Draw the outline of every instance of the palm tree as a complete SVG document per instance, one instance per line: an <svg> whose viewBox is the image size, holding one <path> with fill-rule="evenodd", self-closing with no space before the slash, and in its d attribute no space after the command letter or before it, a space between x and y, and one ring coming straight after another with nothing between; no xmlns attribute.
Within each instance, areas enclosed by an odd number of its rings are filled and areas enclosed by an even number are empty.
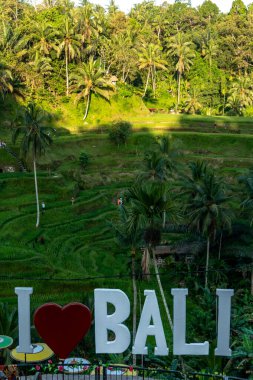
<svg viewBox="0 0 253 380"><path fill-rule="evenodd" d="M251 79L247 76L243 76L245 77L240 77L234 82L233 82L229 92L228 102L227 103L227 107L228 107L234 110L237 114L241 114L243 109L244 108L248 106L253 104L253 88Z"/></svg>
<svg viewBox="0 0 253 380"><path fill-rule="evenodd" d="M140 50L139 57L139 67L141 70L143 69L147 71L147 78L145 87L144 92L142 97L145 97L150 79L151 77L151 82L154 95L155 95L156 89L156 70L160 69L163 70L167 70L165 66L166 65L166 61L161 58L161 54L162 48L160 45L156 45L151 43L147 46L143 46Z"/></svg>
<svg viewBox="0 0 253 380"><path fill-rule="evenodd" d="M164 181L168 180L168 173L165 160L164 159L160 152L154 151L155 150L147 152L146 151L144 158L144 163L143 172L140 174L139 179L141 180L146 179L144 180L160 181Z"/></svg>
<svg viewBox="0 0 253 380"><path fill-rule="evenodd" d="M163 212L164 209L168 208L169 203L168 198L164 199L165 184L157 183L153 181L149 181L147 182L137 183L128 190L125 195L127 201L128 217L126 224L129 228L133 228L143 231L143 235L146 246L142 259L142 266L144 275L149 275L150 254L151 252L154 263L155 273L161 295L169 323L173 332L173 325L171 317L160 278L156 260L154 247L160 242L161 234L161 224Z"/></svg>
<svg viewBox="0 0 253 380"><path fill-rule="evenodd" d="M180 149L177 143L173 142L168 136L161 136L157 138L157 146L164 160L166 168L169 173L171 179L171 175L177 171L177 165L176 161L179 156L182 156L182 152L180 152Z"/></svg>
<svg viewBox="0 0 253 380"><path fill-rule="evenodd" d="M57 37L60 33L55 29L47 22L36 22L32 23L31 27L28 32L24 34L24 35L18 42L15 47L17 51L25 49L25 51L32 51L36 58L43 57L49 55L52 48L56 50L56 46L55 42L57 42Z"/></svg>
<svg viewBox="0 0 253 380"><path fill-rule="evenodd" d="M12 80L12 75L11 71L8 66L4 65L5 64L0 63L0 92L3 98L7 92L11 92L13 91Z"/></svg>
<svg viewBox="0 0 253 380"><path fill-rule="evenodd" d="M232 213L226 205L229 199L225 192L224 186L220 180L215 177L214 173L204 164L199 163L191 166L192 174L183 182L182 189L182 193L187 194L186 206L185 209L190 228L206 237L207 241L205 276L205 286L207 289L208 283L209 258L210 254L210 243L211 239L215 239L218 228L226 228L231 229Z"/></svg>
<svg viewBox="0 0 253 380"><path fill-rule="evenodd" d="M80 48L81 44L80 42L81 36L78 34L76 34L73 28L70 24L70 20L68 16L67 14L65 18L64 28L62 31L62 42L59 44L58 49L58 58L64 50L65 60L66 84L66 94L68 97L69 93L69 64L70 60L75 58L76 54L78 57L80 54Z"/></svg>
<svg viewBox="0 0 253 380"><path fill-rule="evenodd" d="M177 34L169 39L169 44L168 55L171 55L176 61L176 66L175 66L177 73L178 90L177 97L177 109L180 102L181 86L181 78L184 72L189 70L192 64L192 60L195 56L193 49L192 42L186 40L185 36L182 32L178 32Z"/></svg>
<svg viewBox="0 0 253 380"><path fill-rule="evenodd" d="M80 34L81 38L82 44L91 44L92 37L98 38L99 34L102 32L103 28L101 24L100 19L98 16L98 12L95 11L94 6L94 5L89 2L88 2L82 6L77 8L75 13L76 17L77 31Z"/></svg>
<svg viewBox="0 0 253 380"><path fill-rule="evenodd" d="M84 99L86 103L86 108L83 120L87 118L89 110L91 99L92 94L99 96L108 101L109 99L110 92L114 91L114 87L105 77L105 73L101 66L100 62L93 59L93 57L90 57L88 62L77 68L76 72L71 75L71 79L72 83L71 90L78 92L76 99L77 103L82 99Z"/></svg>
<svg viewBox="0 0 253 380"><path fill-rule="evenodd" d="M204 58L204 59L208 61L209 69L209 76L211 82L211 75L212 71L213 59L214 58L217 56L219 47L218 46L215 39L213 39L209 32L208 35L202 47L202 54Z"/></svg>
<svg viewBox="0 0 253 380"><path fill-rule="evenodd" d="M113 225L118 243L125 248L129 248L131 252L131 273L132 277L133 297L133 342L135 339L137 327L137 296L136 273L136 260L137 250L140 249L143 238L142 237L142 231L137 224L129 223L130 219L129 216L129 209L122 205L119 209L119 222L115 225ZM133 357L133 364L136 365L136 354Z"/></svg>
<svg viewBox="0 0 253 380"><path fill-rule="evenodd" d="M188 96L185 102L184 109L184 111L191 114L195 114L202 108L202 104L199 102L197 94L195 88L194 88L192 92L193 93L188 94Z"/></svg>
<svg viewBox="0 0 253 380"><path fill-rule="evenodd" d="M245 198L241 203L241 208L249 217L249 214L251 219L250 222L250 226L252 226L253 222L252 211L253 213L253 169L251 168L247 174L243 176L239 177L239 183L243 185L244 187ZM252 255L251 270L251 293L253 296L253 257Z"/></svg>
<svg viewBox="0 0 253 380"><path fill-rule="evenodd" d="M33 163L34 173L35 187L37 210L37 214L36 227L39 228L40 218L40 214L39 199L38 190L37 175L36 162L38 157L45 153L46 148L52 143L52 139L50 135L54 130L53 128L47 126L46 123L48 116L45 112L34 103L29 103L27 107L25 107L24 111L21 115L21 118L16 121L17 126L13 134L13 142L15 143L18 137L22 135L21 143L20 147L22 155L26 158L30 152L32 157Z"/></svg>

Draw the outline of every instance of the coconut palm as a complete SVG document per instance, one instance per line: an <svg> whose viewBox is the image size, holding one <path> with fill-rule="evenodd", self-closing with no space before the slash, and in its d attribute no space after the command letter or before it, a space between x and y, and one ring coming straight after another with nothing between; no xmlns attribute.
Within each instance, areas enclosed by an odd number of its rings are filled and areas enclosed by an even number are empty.
<svg viewBox="0 0 253 380"><path fill-rule="evenodd" d="M182 193L188 194L185 208L186 214L190 228L206 237L207 241L205 277L205 286L207 289L208 283L209 258L210 254L210 243L211 239L215 239L217 232L219 228L225 229L223 228L231 229L232 213L226 204L229 198L225 192L225 187L219 179L215 177L214 173L203 164L198 163L197 165L191 165L192 174L183 182L182 189Z"/></svg>
<svg viewBox="0 0 253 380"><path fill-rule="evenodd" d="M66 94L68 97L69 93L69 62L75 58L75 56L79 56L80 54L80 50L81 42L80 44L81 37L79 34L75 33L74 28L71 26L69 17L66 14L65 20L64 27L62 31L61 32L61 37L62 39L57 49L58 51L58 58L61 54L63 50L64 51L65 61L66 83Z"/></svg>
<svg viewBox="0 0 253 380"><path fill-rule="evenodd" d="M195 89L192 89L194 90L190 93L188 95L184 105L184 111L191 114L195 114L202 108L202 104L199 101L197 93Z"/></svg>
<svg viewBox="0 0 253 380"><path fill-rule="evenodd" d="M218 44L217 44L215 39L213 39L209 32L208 35L206 39L203 44L202 49L202 54L205 60L208 61L209 69L209 77L211 81L211 72L213 63L213 59L217 56L219 48Z"/></svg>
<svg viewBox="0 0 253 380"><path fill-rule="evenodd" d="M145 97L150 79L151 79L151 83L154 95L155 95L156 89L156 71L159 69L163 70L167 70L165 66L166 65L166 61L165 60L161 58L161 55L162 47L159 45L154 44L150 43L150 44L146 46L146 45L141 48L140 47L139 60L139 69L147 71L147 78L145 87L143 95L143 97Z"/></svg>
<svg viewBox="0 0 253 380"><path fill-rule="evenodd" d="M100 62L96 60L92 57L90 57L88 62L82 64L82 66L78 67L76 71L71 76L71 81L72 83L71 90L77 92L76 101L78 102L82 99L84 99L86 103L86 107L85 112L83 119L85 120L88 115L92 94L95 94L100 97L108 101L109 101L110 92L114 91L114 87L105 77L105 73L101 66Z"/></svg>
<svg viewBox="0 0 253 380"><path fill-rule="evenodd" d="M175 60L176 66L175 66L177 74L178 89L177 96L177 109L180 102L181 88L181 78L185 71L188 71L193 62L192 63L192 59L196 56L193 50L193 46L192 42L186 40L186 36L181 32L179 32L174 36L168 39L168 55L172 56Z"/></svg>
<svg viewBox="0 0 253 380"><path fill-rule="evenodd" d="M169 174L166 166L166 162L160 152L153 150L152 151L146 152L144 157L144 161L143 170L139 177L140 180L146 179L144 180L160 181L164 181L168 180L168 176Z"/></svg>
<svg viewBox="0 0 253 380"><path fill-rule="evenodd" d="M33 22L27 33L24 34L22 38L21 37L14 48L18 51L23 50L28 51L32 51L32 53L36 58L40 57L49 56L51 49L56 49L55 41L57 43L57 37L60 33L49 24L50 23L43 21L45 22Z"/></svg>
<svg viewBox="0 0 253 380"><path fill-rule="evenodd" d="M15 122L17 126L14 131L13 136L13 142L15 143L20 135L22 136L20 148L22 156L27 157L30 152L32 158L33 164L34 173L35 187L37 210L37 214L36 227L39 227L40 219L39 194L38 193L37 171L36 166L37 158L44 154L46 149L52 142L52 137L49 135L55 130L45 124L49 116L45 112L34 103L29 103L27 107L25 107L24 111L19 119Z"/></svg>
<svg viewBox="0 0 253 380"><path fill-rule="evenodd" d="M134 228L143 231L143 236L146 247L145 248L142 259L142 268L144 275L149 275L150 255L151 253L154 262L154 266L156 277L169 323L172 330L173 330L173 326L171 317L160 278L156 260L154 247L160 242L161 234L161 229L163 210L171 207L168 197L164 198L165 184L158 183L153 181L149 181L147 182L137 183L129 189L127 191L125 195L127 204L126 206L128 210L128 217L126 222L127 228L131 229Z"/></svg>
<svg viewBox="0 0 253 380"><path fill-rule="evenodd" d="M76 9L75 17L77 25L77 32L80 34L81 38L81 42L84 44L90 44L93 36L97 39L102 30L102 26L99 21L98 15L94 8L94 5L88 2L87 3L83 5L83 6Z"/></svg>
<svg viewBox="0 0 253 380"><path fill-rule="evenodd" d="M229 91L229 95L226 107L233 109L237 114L241 114L243 109L244 108L253 104L253 88L251 79L247 76L243 77L239 77L235 82L233 82L231 87Z"/></svg>

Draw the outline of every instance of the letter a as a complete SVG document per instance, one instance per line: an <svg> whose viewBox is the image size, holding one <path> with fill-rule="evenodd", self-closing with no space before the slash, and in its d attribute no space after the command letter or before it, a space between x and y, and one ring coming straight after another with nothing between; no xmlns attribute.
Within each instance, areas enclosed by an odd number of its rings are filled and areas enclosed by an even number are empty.
<svg viewBox="0 0 253 380"><path fill-rule="evenodd" d="M167 346L163 328L158 304L156 295L154 290L145 290L144 294L146 297L141 316L135 340L134 345L132 351L133 354L139 354L146 355L148 352L146 345L146 341L148 336L154 336L156 340L155 355L168 355L168 348ZM151 320L152 319L153 323L151 326Z"/></svg>

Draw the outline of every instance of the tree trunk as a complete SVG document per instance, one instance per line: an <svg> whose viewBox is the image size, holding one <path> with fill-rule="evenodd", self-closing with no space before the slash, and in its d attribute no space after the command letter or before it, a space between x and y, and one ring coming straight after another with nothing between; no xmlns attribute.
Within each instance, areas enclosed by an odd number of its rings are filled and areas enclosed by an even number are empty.
<svg viewBox="0 0 253 380"><path fill-rule="evenodd" d="M90 104L91 95L89 94L88 94L86 107L85 116L84 114L83 120L85 120L87 118L89 110Z"/></svg>
<svg viewBox="0 0 253 380"><path fill-rule="evenodd" d="M153 70L153 79L152 77L153 85L153 92L155 99L156 97L156 69L154 65Z"/></svg>
<svg viewBox="0 0 253 380"><path fill-rule="evenodd" d="M218 258L220 261L221 257L221 251L222 241L223 235L223 231L221 231L220 240L219 245L219 249Z"/></svg>
<svg viewBox="0 0 253 380"><path fill-rule="evenodd" d="M166 211L164 208L163 213L163 217L162 226L164 230L166 223ZM164 203L166 203L166 196L164 193L163 198Z"/></svg>
<svg viewBox="0 0 253 380"><path fill-rule="evenodd" d="M137 326L136 320L137 318L137 288L136 284L135 265L135 250L132 250L132 277L133 295L133 342L135 341ZM133 364L135 367L136 363L136 356L134 353L133 358Z"/></svg>
<svg viewBox="0 0 253 380"><path fill-rule="evenodd" d="M205 276L205 288L209 287L208 286L208 277L209 261L210 245L210 239L208 236L207 241L207 248L206 261Z"/></svg>
<svg viewBox="0 0 253 380"><path fill-rule="evenodd" d="M36 228L40 227L39 226L40 220L40 213L39 198L38 191L37 174L36 165L36 161L35 157L33 162L34 166L34 173L35 189L36 197L37 211L37 215Z"/></svg>
<svg viewBox="0 0 253 380"><path fill-rule="evenodd" d="M149 81L150 73L150 67L148 71L147 79L145 87L144 93L142 97L143 99L145 97L147 90Z"/></svg>
<svg viewBox="0 0 253 380"><path fill-rule="evenodd" d="M252 266L251 273L251 294L253 297L253 268Z"/></svg>
<svg viewBox="0 0 253 380"><path fill-rule="evenodd" d="M171 316L169 310L166 300L163 288L161 282L157 265L155 256L155 252L153 248L152 250L153 258L155 271L156 277L158 284L161 295L163 302L166 313L169 323L172 333L173 335L173 324Z"/></svg>
<svg viewBox="0 0 253 380"><path fill-rule="evenodd" d="M178 111L178 107L180 102L180 95L181 79L181 74L179 70L178 73L178 88L177 99L176 112Z"/></svg>
<svg viewBox="0 0 253 380"><path fill-rule="evenodd" d="M66 96L69 96L69 80L68 65L68 48L66 48L65 51L65 62L66 78Z"/></svg>

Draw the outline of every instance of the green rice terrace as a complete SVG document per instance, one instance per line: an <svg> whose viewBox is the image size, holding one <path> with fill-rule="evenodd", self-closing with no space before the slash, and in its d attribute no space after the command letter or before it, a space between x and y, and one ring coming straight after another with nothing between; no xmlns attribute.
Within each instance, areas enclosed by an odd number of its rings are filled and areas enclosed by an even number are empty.
<svg viewBox="0 0 253 380"><path fill-rule="evenodd" d="M54 142L38 160L37 167L39 198L45 205L45 211L41 210L40 226L36 228L36 203L31 158L23 161L26 171L20 171L19 141L13 145L9 128L3 127L3 139L9 149L0 148L1 173L0 178L0 235L1 239L0 256L0 301L15 306L17 301L14 292L15 286L31 286L35 289L31 300L33 309L46 302L65 304L72 301L84 302L92 308L94 287L119 288L126 292L133 302L131 272L131 246L115 238L122 207L129 208L126 193L140 175L148 183L158 168L144 160L148 152L156 151L159 137L169 141L172 151L177 153L173 159L176 169L168 178L170 191L174 199L174 206L181 217L170 221L170 210L158 245L168 247L171 254L157 257L161 264L159 271L168 305L172 309L172 298L169 291L173 287L189 287L188 311L190 327L187 338L191 340L206 339L206 335L215 343L215 288L235 288L233 303L233 344L239 349L247 337L252 319L252 259L253 237L250 223L252 216L239 207L245 196L246 189L238 181L239 176L251 178L249 170L252 166L253 138L251 119L227 118L213 119L170 115L146 115L141 122L132 119L133 129L125 143L115 143L109 139L110 125L97 126L87 125L78 131L57 127L53 138ZM222 178L228 189L229 207L233 212L231 227L217 230L217 236L211 240L209 279L209 288L204 289L204 274L206 251L206 236L185 228L187 221L181 206L185 201L185 194L181 186L183 177L190 177L190 162L207 162L217 178ZM165 326L167 340L171 346L172 339L155 276L154 266L150 266L150 279L145 275L141 264L145 244L142 237L136 247L136 275L139 306L144 302L143 289L156 289ZM187 359L189 367L231 368L231 362L212 357L208 359ZM91 335L85 346L92 358L94 348ZM155 357L150 354L147 364L156 362ZM83 166L81 158L84 152L87 162ZM117 204L119 197L123 197L123 207ZM141 312L138 305L137 316ZM150 348L155 343L150 340Z"/></svg>

